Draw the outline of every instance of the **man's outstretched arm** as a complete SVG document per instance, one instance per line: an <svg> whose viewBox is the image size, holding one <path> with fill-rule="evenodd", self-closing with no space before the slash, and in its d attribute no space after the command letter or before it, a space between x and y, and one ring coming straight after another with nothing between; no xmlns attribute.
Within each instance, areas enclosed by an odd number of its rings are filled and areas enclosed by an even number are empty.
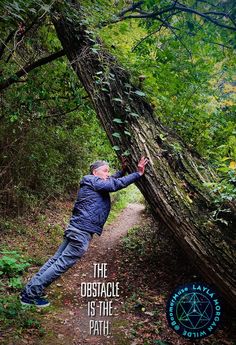
<svg viewBox="0 0 236 345"><path fill-rule="evenodd" d="M114 192L121 189L126 187L132 183L136 181L143 175L145 171L145 167L148 162L148 158L142 157L138 164L137 171L126 176L118 178L109 178L105 180L102 179L98 177L95 178L93 182L93 186L95 191L99 191Z"/></svg>

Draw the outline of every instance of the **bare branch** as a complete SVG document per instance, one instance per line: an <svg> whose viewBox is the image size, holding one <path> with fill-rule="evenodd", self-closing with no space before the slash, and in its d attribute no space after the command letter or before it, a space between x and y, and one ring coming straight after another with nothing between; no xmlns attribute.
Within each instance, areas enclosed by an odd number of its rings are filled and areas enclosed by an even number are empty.
<svg viewBox="0 0 236 345"><path fill-rule="evenodd" d="M127 12L133 12L133 11L138 9L138 7L140 7L143 3L143 1L139 1L136 3L134 3L129 7L122 10L119 15L120 17L124 16Z"/></svg>
<svg viewBox="0 0 236 345"><path fill-rule="evenodd" d="M117 13L117 18L108 22L103 22L98 26L103 26L111 24L128 19L137 19L152 18L160 21L162 15L169 12L172 16L176 15L176 9L178 13L179 11L187 13L195 14L216 25L236 32L236 24L232 17L227 13L220 11L213 11L201 12L191 7L187 7L187 6L175 0L171 5L162 9L158 9L151 12L144 11L140 8L144 1L140 1L125 9L118 14ZM229 19L233 24L233 26L227 24L215 18L218 16L220 19L225 18ZM209 5L213 6L212 4Z"/></svg>
<svg viewBox="0 0 236 345"><path fill-rule="evenodd" d="M73 108L63 112L53 113L49 115L41 117L41 116L33 118L37 120L46 119L50 119L52 120L58 117L62 118L61 117L75 111L79 109L82 105L80 104Z"/></svg>
<svg viewBox="0 0 236 345"><path fill-rule="evenodd" d="M37 23L38 25L43 22L42 21L38 16L33 19L33 21L27 27L23 24L25 23L20 23L20 24L17 30L13 31L14 43L14 47L11 51L10 49L11 52L6 60L6 62L10 62L9 61L17 47L23 40L26 35ZM17 37L17 41L16 39ZM6 48L6 45L5 46Z"/></svg>
<svg viewBox="0 0 236 345"><path fill-rule="evenodd" d="M174 30L180 30L177 28L175 28L171 26L170 25L168 22L169 26L167 26L162 20L161 26L160 24L159 28L154 31L150 33L144 37L132 48L132 52L143 42L148 38L153 35L156 34L156 33L161 31L162 27L168 27L173 29ZM168 16L165 19L166 23L168 20L172 15L172 14Z"/></svg>
<svg viewBox="0 0 236 345"><path fill-rule="evenodd" d="M31 64L24 67L17 72L16 71L15 75L0 83L0 91L3 90L8 87L14 83L19 82L19 80L18 79L26 74L32 70L38 67L48 63L56 59L65 55L65 51L63 50L61 50L57 52L52 54L51 55L40 59Z"/></svg>
<svg viewBox="0 0 236 345"><path fill-rule="evenodd" d="M178 9L184 12L188 13L192 13L202 17L206 19L206 20L211 22L217 25L218 26L231 30L236 31L236 24L234 23L235 26L233 27L222 23L212 18L208 15L206 14L195 10L179 3L178 2L179 6L176 6L176 9ZM224 17L229 18L228 14L224 13ZM217 12L214 12L214 14L217 14ZM219 14L222 15L222 13Z"/></svg>
<svg viewBox="0 0 236 345"><path fill-rule="evenodd" d="M180 37L176 34L175 30L173 30L173 29L169 24L169 23L163 20L159 19L159 20L163 22L166 27L169 28L174 35L179 41L186 50L188 53L191 59L192 59L192 54L190 50L188 48L184 43Z"/></svg>

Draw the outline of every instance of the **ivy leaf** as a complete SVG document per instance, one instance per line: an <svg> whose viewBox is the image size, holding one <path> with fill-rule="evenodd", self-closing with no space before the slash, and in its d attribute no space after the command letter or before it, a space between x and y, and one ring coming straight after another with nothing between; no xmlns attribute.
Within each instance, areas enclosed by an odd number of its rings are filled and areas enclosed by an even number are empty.
<svg viewBox="0 0 236 345"><path fill-rule="evenodd" d="M92 48L90 49L94 52L92 53L98 54L98 50L94 48Z"/></svg>
<svg viewBox="0 0 236 345"><path fill-rule="evenodd" d="M127 150L121 155L124 156L129 156L131 154L129 150Z"/></svg>
<svg viewBox="0 0 236 345"><path fill-rule="evenodd" d="M116 137L120 139L121 137L119 133L117 132L113 133L112 132L112 136Z"/></svg>
<svg viewBox="0 0 236 345"><path fill-rule="evenodd" d="M131 88L132 86L130 84L126 83L123 85L127 88Z"/></svg>
<svg viewBox="0 0 236 345"><path fill-rule="evenodd" d="M88 30L83 30L87 33L90 34L94 34L94 31Z"/></svg>
<svg viewBox="0 0 236 345"><path fill-rule="evenodd" d="M129 136L131 136L131 133L130 132L125 130L124 133Z"/></svg>
<svg viewBox="0 0 236 345"><path fill-rule="evenodd" d="M91 42L95 43L96 41L92 38L89 36L88 38ZM92 50L93 50L93 49L92 48Z"/></svg>
<svg viewBox="0 0 236 345"><path fill-rule="evenodd" d="M161 133L159 134L161 135L159 135L162 141L165 141L166 140L166 136Z"/></svg>
<svg viewBox="0 0 236 345"><path fill-rule="evenodd" d="M114 117L113 122L121 124L124 122L119 118L115 118Z"/></svg>
<svg viewBox="0 0 236 345"><path fill-rule="evenodd" d="M113 98L112 100L116 101L117 102L121 102L122 103L123 102L122 99L118 98Z"/></svg>
<svg viewBox="0 0 236 345"><path fill-rule="evenodd" d="M50 12L51 5L43 4L45 5L41 5L41 9L42 9L46 12Z"/></svg>
<svg viewBox="0 0 236 345"><path fill-rule="evenodd" d="M131 112L130 115L134 117L139 117L139 114Z"/></svg>
<svg viewBox="0 0 236 345"><path fill-rule="evenodd" d="M135 91L134 92L134 93L140 96L146 96L146 94L144 92L137 90Z"/></svg>
<svg viewBox="0 0 236 345"><path fill-rule="evenodd" d="M120 149L120 147L115 145L116 146L112 146L112 147L115 151L119 151Z"/></svg>

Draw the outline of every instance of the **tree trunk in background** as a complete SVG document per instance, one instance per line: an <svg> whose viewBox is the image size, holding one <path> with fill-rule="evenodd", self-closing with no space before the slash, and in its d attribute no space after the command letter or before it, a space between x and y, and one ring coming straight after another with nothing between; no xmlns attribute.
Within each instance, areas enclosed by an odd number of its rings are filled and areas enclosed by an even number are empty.
<svg viewBox="0 0 236 345"><path fill-rule="evenodd" d="M212 220L211 215L215 208L208 191L203 183L216 181L216 178L211 170L198 154L188 148L176 134L164 127L154 115L152 107L143 96L142 92L131 83L129 74L102 46L101 42L92 37L78 19L68 19L62 9L58 10L53 15L53 20L58 36L70 62L78 77L90 97L96 112L112 144L117 147L118 156L128 150L131 154L127 157L130 171L135 171L138 161L142 155L148 156L150 161L145 174L137 184L139 188L150 205L156 217L162 221L174 235L178 242L196 265L207 281L215 284L221 291L225 298L232 306L236 307L236 285L235 254L233 246L233 229L235 229L235 205L228 205L232 212L217 214L223 219L227 215L228 226Z"/></svg>

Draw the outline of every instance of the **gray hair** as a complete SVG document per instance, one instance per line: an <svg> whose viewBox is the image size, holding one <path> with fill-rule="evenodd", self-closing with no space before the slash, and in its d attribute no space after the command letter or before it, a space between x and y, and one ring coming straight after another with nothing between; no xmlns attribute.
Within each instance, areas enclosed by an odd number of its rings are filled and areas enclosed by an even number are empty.
<svg viewBox="0 0 236 345"><path fill-rule="evenodd" d="M94 170L100 168L100 167L105 165L108 166L109 166L109 163L105 161L102 160L98 160L94 162L90 165L90 173L92 174Z"/></svg>

